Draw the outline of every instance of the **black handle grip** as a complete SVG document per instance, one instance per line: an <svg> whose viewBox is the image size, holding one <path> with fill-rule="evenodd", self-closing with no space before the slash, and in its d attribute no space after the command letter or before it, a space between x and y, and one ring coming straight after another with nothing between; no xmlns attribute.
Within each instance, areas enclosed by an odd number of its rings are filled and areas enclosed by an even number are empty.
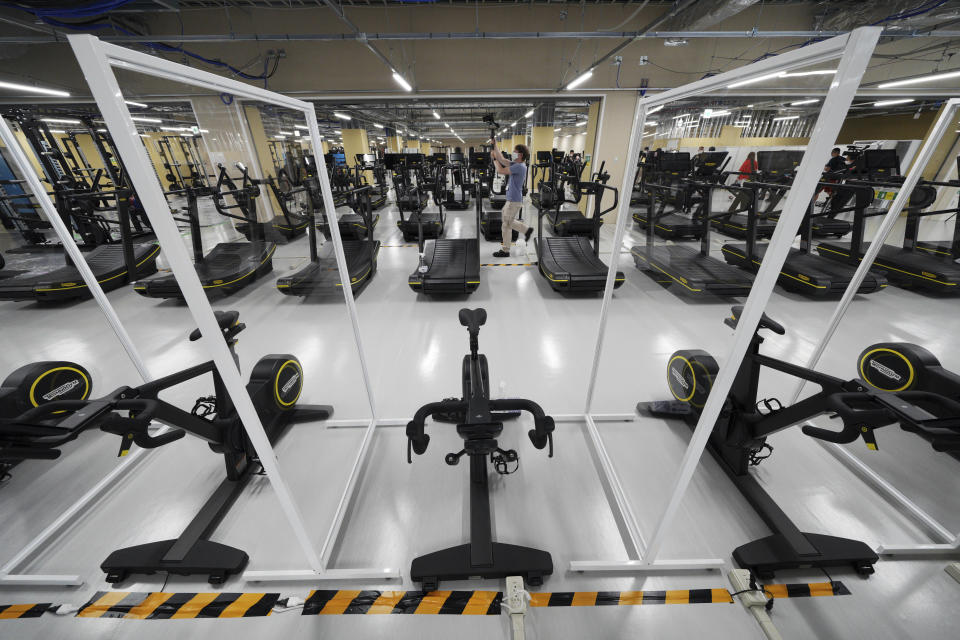
<svg viewBox="0 0 960 640"><path fill-rule="evenodd" d="M802 428L802 432L806 435L833 443L844 444L855 441L859 437L860 433L859 427L852 425L845 425L841 431L833 431L805 424Z"/></svg>

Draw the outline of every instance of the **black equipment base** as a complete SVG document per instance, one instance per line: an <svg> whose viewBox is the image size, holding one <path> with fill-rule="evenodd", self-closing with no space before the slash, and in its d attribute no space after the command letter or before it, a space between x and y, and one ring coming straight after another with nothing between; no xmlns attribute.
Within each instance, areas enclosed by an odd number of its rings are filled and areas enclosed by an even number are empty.
<svg viewBox="0 0 960 640"><path fill-rule="evenodd" d="M516 575L523 576L526 582L533 586L542 585L544 577L553 574L552 556L548 552L523 546L494 542L492 546L492 558L482 560L473 557L474 549L470 543L434 552L415 558L411 566L411 580L422 583L424 591L435 590L440 581L479 578L499 579Z"/></svg>
<svg viewBox="0 0 960 640"><path fill-rule="evenodd" d="M637 268L646 272L657 281L671 287L672 291L689 295L738 296L748 296L753 283L753 276L709 255L703 255L695 248L682 245L654 246L650 252L645 245L638 245L630 248Z"/></svg>
<svg viewBox="0 0 960 640"><path fill-rule="evenodd" d="M469 294L476 290L480 283L479 242L474 238L467 239L437 239L425 247L424 262L428 269L425 273L420 273L418 269L409 276L408 283L412 290L429 294Z"/></svg>
<svg viewBox="0 0 960 640"><path fill-rule="evenodd" d="M581 236L567 237L548 237L537 238L538 265L541 273L549 282L551 287L557 291L599 292L605 290L608 268L594 253L593 247L589 239ZM626 281L623 272L617 270L614 281L614 288L619 288Z"/></svg>
<svg viewBox="0 0 960 640"><path fill-rule="evenodd" d="M951 256L938 255L925 251L910 251L897 246L883 245L871 267L883 271L889 283L906 288L912 288L940 294L955 295L960 294L960 264L956 263ZM816 247L821 256L837 261L855 265L863 258L859 255L853 255L850 243L823 242ZM861 247L864 252L869 248L870 242L864 242Z"/></svg>
<svg viewBox="0 0 960 640"><path fill-rule="evenodd" d="M667 239L681 239L685 238L700 239L703 232L703 222L678 214L664 214L655 220L654 232L657 236ZM648 215L646 210L633 211L632 218L642 230L646 230L648 222Z"/></svg>
<svg viewBox="0 0 960 640"><path fill-rule="evenodd" d="M733 558L739 567L751 570L759 579L771 579L778 570L812 567L817 568L840 567L850 565L860 574L865 576L874 573L873 564L878 561L878 556L871 548L861 541L826 535L803 532L803 537L817 552L812 555L797 553L784 535L773 535L750 542L733 550Z"/></svg>
<svg viewBox="0 0 960 640"><path fill-rule="evenodd" d="M169 561L164 559L179 540L171 539L123 548L111 553L101 565L101 569L106 573L106 581L110 583L120 583L132 574L151 574L161 571L183 575L207 575L210 584L222 584L228 576L241 572L247 564L249 557L247 553L239 549L207 540L199 540L192 545L182 559Z"/></svg>

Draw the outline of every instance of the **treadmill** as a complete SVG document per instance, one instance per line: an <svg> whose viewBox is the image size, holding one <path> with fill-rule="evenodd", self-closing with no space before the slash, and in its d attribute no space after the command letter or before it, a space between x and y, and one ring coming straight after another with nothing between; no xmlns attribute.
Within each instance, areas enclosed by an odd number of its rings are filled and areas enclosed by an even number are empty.
<svg viewBox="0 0 960 640"><path fill-rule="evenodd" d="M256 199L261 193L260 187L250 179L247 170L241 163L236 163L242 174L242 181L240 187L227 175L226 168L218 163L219 174L218 181L213 189L189 187L185 190L188 202L187 221L190 226L195 270L208 297L230 295L251 284L259 278L272 270L272 259L277 245L264 239L263 223L257 222L256 209ZM217 244L204 256L198 212L198 198L202 195L212 195L215 208L221 215L247 223L253 239L249 241L223 242ZM134 284L134 290L143 297L184 300L183 295L173 273L139 281ZM232 197L236 204L226 205L226 196ZM239 209L240 215L231 214L232 209Z"/></svg>
<svg viewBox="0 0 960 640"><path fill-rule="evenodd" d="M464 164L464 154L459 152L452 152L449 157L449 164L444 166L452 168L448 169L441 168L445 165L437 166L437 171L449 171L452 177L452 181L448 189L445 184L443 195L444 203L447 209L452 210L467 211L470 207L470 190L467 185L466 168ZM455 187L460 187L460 198L456 199ZM444 184L446 181L446 176L444 176Z"/></svg>
<svg viewBox="0 0 960 640"><path fill-rule="evenodd" d="M774 209L782 199L792 181L795 169L802 159L804 151L758 151L757 156L757 165L760 178L766 180L769 201L765 210L755 217L754 232L757 238L771 238L775 229L779 215ZM753 212L758 211L759 203L752 200L752 192L738 188L740 181L736 180L726 189L734 193L735 199L725 215L717 216L712 223L713 227L725 235L740 239L746 239L748 234L747 223ZM740 176L739 172L731 172L731 175ZM751 175L748 179L755 179L759 176Z"/></svg>
<svg viewBox="0 0 960 640"><path fill-rule="evenodd" d="M693 195L699 193L698 189L689 190L686 179L693 169L690 155L687 151L657 155L659 167L649 167L652 180L669 188L670 198L665 197L660 199L660 205L655 215L654 233L658 236L667 239L701 238L703 226L698 220L696 215L689 217L680 213L680 208L687 208L693 205ZM728 152L705 152L703 156L708 156L709 166L702 161L694 173L695 178L706 179L713 169L720 166ZM646 206L633 212L632 217L640 229L647 229L649 212L654 210L648 196ZM676 208L671 212L665 212L668 201L672 201ZM698 211L702 209L697 200Z"/></svg>
<svg viewBox="0 0 960 640"><path fill-rule="evenodd" d="M357 172L357 181L356 188L366 184L366 175L362 172L369 171L373 173L375 182L372 186L371 195L371 206L373 210L377 210L386 204L389 189L386 185L384 178L384 172L383 168L378 161L376 154L355 154L356 163L355 168Z"/></svg>
<svg viewBox="0 0 960 640"><path fill-rule="evenodd" d="M547 203L553 203L555 210L559 210L565 200L562 188L554 191L555 187L546 182L541 182L540 189L541 208L538 217L538 236L535 242L537 251L539 272L556 292L597 292L604 291L609 267L599 259L600 230L604 215L617 208L619 199L618 189L606 184L609 179L603 164L591 182L577 184L579 197L594 195L594 209L592 218L587 218L593 225L592 238L580 236L548 237L543 234L543 222ZM602 209L602 199L604 191L613 191L614 203L608 209ZM626 281L623 272L617 270L614 281L614 288L619 288Z"/></svg>
<svg viewBox="0 0 960 640"><path fill-rule="evenodd" d="M372 279L376 272L380 242L373 239L372 210L371 198L373 189L371 185L365 185L344 193L353 208L368 222L366 238L361 240L342 240L344 255L354 296L358 295ZM309 233L310 264L294 274L279 278L276 282L277 288L282 294L300 296L327 295L342 291L342 285L335 254L334 247L330 244L330 251L323 256L319 256L316 225L311 225L312 229ZM317 185L310 185L305 188L317 189ZM316 214L314 209L310 215Z"/></svg>
<svg viewBox="0 0 960 640"><path fill-rule="evenodd" d="M960 295L960 266L953 255L940 255L918 247L918 236L921 217L946 213L954 213L955 209L937 210L926 210L935 202L937 195L936 187L957 188L957 182L919 181L912 193L908 205L904 208L906 223L903 244L899 247L883 244L874 261L873 267L884 272L890 283L903 288L911 288L936 294L951 295ZM854 265L859 263L870 244L864 241L866 218L886 214L883 210L856 211L851 243L821 242L817 248L819 254L829 259ZM889 162L890 150L865 150L864 155L864 165L882 162L881 152ZM896 182L865 182L876 186L899 187Z"/></svg>
<svg viewBox="0 0 960 640"><path fill-rule="evenodd" d="M576 208L568 209L548 206L541 210L541 214L545 209L547 219L555 236L578 236L588 239L594 235L595 229L594 221L586 216ZM555 152L552 170L555 188L560 197L559 202L565 201L565 188L569 183L574 196L573 204L578 204L582 195L586 193L581 187L581 176L586 164L576 163L563 157L562 152Z"/></svg>
<svg viewBox="0 0 960 640"><path fill-rule="evenodd" d="M296 212L290 211L286 205L290 192L282 192L278 187L275 179L271 176L264 180L250 180L256 184L268 184L280 209L280 214L267 222L264 235L270 240L285 242L295 239L307 232L307 227L310 219ZM244 220L234 225L237 231L244 235L247 240L254 240L251 232L249 223ZM247 168L240 168L246 176ZM237 167L243 167L239 162Z"/></svg>
<svg viewBox="0 0 960 640"><path fill-rule="evenodd" d="M810 252L810 242L816 217L813 212L813 200L806 211L800 232L800 247L791 249L781 268L778 283L786 290L814 297L837 296L843 293L853 279L857 267L846 264L830 261ZM743 244L735 243L724 244L721 250L726 262L752 272L759 271L768 244L758 244L754 233L756 216L750 215L748 223L747 241ZM832 184L832 188L838 192L850 192L858 208L865 209L874 199L873 189L869 186L825 183L821 182L820 187ZM887 286L886 278L869 270L857 290L858 294L867 294L879 291ZM752 181L743 186L751 191L750 197L755 208L759 200L759 190L772 186L767 183Z"/></svg>
<svg viewBox="0 0 960 640"><path fill-rule="evenodd" d="M753 276L710 255L710 232L712 219L711 206L713 194L716 189L739 189L744 187L723 186L718 184L694 182L690 185L701 193L703 206L699 222L702 226L699 250L685 244L656 245L654 230L657 220L654 216L653 225L648 225L646 232L646 244L632 247L631 251L637 268L646 272L653 279L677 292L697 297L706 295L721 296L747 296L752 286ZM657 197L665 197L671 188L655 184L645 184L644 188L650 193L650 211L654 211Z"/></svg>
<svg viewBox="0 0 960 640"><path fill-rule="evenodd" d="M478 288L480 281L479 234L472 238L438 238L426 244L422 232L418 234L419 260L418 269L409 276L408 283L413 291L432 295L439 294L470 294ZM434 200L442 213L444 205L444 194L446 190L445 176L455 165L448 164L438 167L436 188L434 192ZM478 197L475 201L476 222L478 231L482 207L482 199Z"/></svg>
<svg viewBox="0 0 960 640"><path fill-rule="evenodd" d="M369 232L374 231L380 220L380 215L371 213L369 217L355 209L351 209L349 213L336 214L341 240L364 240ZM314 212L323 209L322 199L318 189L310 188L306 190ZM332 239L327 217L325 215L314 221L316 229L321 232L327 241ZM386 196L377 187L370 185L370 200L371 212L379 206L375 203L382 198L385 202ZM353 198L347 203L342 191L340 194L339 203L335 201L335 206L356 206L362 202L363 198ZM358 160L362 157L373 156L373 154L357 154ZM367 186L362 184L355 187ZM357 175L361 175L358 170Z"/></svg>
<svg viewBox="0 0 960 640"><path fill-rule="evenodd" d="M438 212L425 212L424 209L428 203L428 190L423 171L423 154L404 154L406 162L402 171L393 173L395 177L400 176L399 185L396 181L394 186L398 188L397 201L399 216L396 224L402 233L405 242L412 242L422 235L424 239L436 239L442 236L445 224L445 218L442 206ZM416 177L415 185L411 180L411 171Z"/></svg>
<svg viewBox="0 0 960 640"><path fill-rule="evenodd" d="M930 253L938 257L951 259L955 261L960 260L960 201L955 209L947 209L930 213L952 213L954 224L951 240L937 241L921 241L917 239L919 228L919 220L912 221L908 218L906 232L913 236L915 248L919 251ZM936 184L947 187L960 188L960 182L951 181L947 183L940 182ZM958 171L960 171L960 156L957 157Z"/></svg>

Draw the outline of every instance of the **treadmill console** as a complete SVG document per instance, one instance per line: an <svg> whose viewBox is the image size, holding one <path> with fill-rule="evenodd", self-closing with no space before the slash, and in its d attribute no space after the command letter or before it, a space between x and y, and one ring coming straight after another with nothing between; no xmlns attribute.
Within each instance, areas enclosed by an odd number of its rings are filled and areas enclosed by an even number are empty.
<svg viewBox="0 0 960 640"><path fill-rule="evenodd" d="M710 176L718 172L726 159L728 153L724 151L720 152L705 152L699 155L699 161L695 173L699 176Z"/></svg>
<svg viewBox="0 0 960 640"><path fill-rule="evenodd" d="M555 164L560 164L564 161L565 157L563 151L554 150L550 152L552 155L552 159ZM538 152L538 158L540 153Z"/></svg>
<svg viewBox="0 0 960 640"><path fill-rule="evenodd" d="M404 154L396 153L388 153L384 155L383 163L386 169L393 171L404 167L406 163L406 159Z"/></svg>
<svg viewBox="0 0 960 640"><path fill-rule="evenodd" d="M537 151L536 156L537 163L543 165L547 165L551 163L553 159L553 153L550 151Z"/></svg>
<svg viewBox="0 0 960 640"><path fill-rule="evenodd" d="M488 153L482 152L470 152L470 168L476 170L485 170L489 167L490 157Z"/></svg>
<svg viewBox="0 0 960 640"><path fill-rule="evenodd" d="M778 175L790 174L794 173L796 168L802 160L804 153L803 151L757 151L757 163L760 172L780 176Z"/></svg>
<svg viewBox="0 0 960 640"><path fill-rule="evenodd" d="M899 158L895 149L866 149L862 155L862 167L867 173L878 174L886 174L890 176L899 175Z"/></svg>
<svg viewBox="0 0 960 640"><path fill-rule="evenodd" d="M413 153L409 154L403 154L406 160L406 164L410 167L422 167L425 162L425 158L424 154L420 153Z"/></svg>
<svg viewBox="0 0 960 640"><path fill-rule="evenodd" d="M376 161L376 154L356 154L356 162L361 165L365 168L370 169L374 168Z"/></svg>
<svg viewBox="0 0 960 640"><path fill-rule="evenodd" d="M464 159L464 154L459 152L454 152L449 155L449 161L452 163L463 163Z"/></svg>
<svg viewBox="0 0 960 640"><path fill-rule="evenodd" d="M659 156L659 170L672 173L688 173L691 169L691 162L690 153L686 152L674 152L672 153L665 153Z"/></svg>
<svg viewBox="0 0 960 640"><path fill-rule="evenodd" d="M431 157L431 162L435 164L447 164L447 154L443 153L434 153Z"/></svg>

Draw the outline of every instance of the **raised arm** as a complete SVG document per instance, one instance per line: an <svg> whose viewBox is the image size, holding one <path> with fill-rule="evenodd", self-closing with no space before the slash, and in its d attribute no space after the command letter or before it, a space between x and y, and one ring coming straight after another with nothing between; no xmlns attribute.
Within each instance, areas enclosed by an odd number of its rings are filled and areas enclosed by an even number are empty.
<svg viewBox="0 0 960 640"><path fill-rule="evenodd" d="M510 175L510 163L503 155L498 147L495 139L491 139L492 144L491 157L494 160L496 172L502 175Z"/></svg>

